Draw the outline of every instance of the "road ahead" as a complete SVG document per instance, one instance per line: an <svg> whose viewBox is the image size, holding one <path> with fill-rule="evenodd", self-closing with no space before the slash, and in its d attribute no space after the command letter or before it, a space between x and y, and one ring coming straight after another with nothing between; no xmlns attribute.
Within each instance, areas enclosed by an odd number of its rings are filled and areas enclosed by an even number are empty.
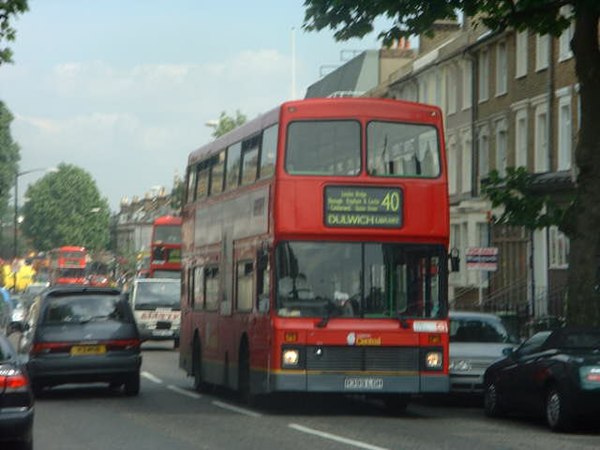
<svg viewBox="0 0 600 450"><path fill-rule="evenodd" d="M294 396L269 409L250 409L240 405L231 393L199 394L192 390L190 381L178 367L178 355L168 343L144 344L142 389L139 397L129 398L102 385L56 387L48 392L36 402L35 448L42 450L96 450L119 449L127 450L254 449L389 449L596 449L600 447L600 432L592 426L584 427L575 434L560 435L549 432L541 421L530 419L489 420L485 418L479 406L450 406L427 402L411 404L404 416L391 417L380 405L350 398L330 397L323 399Z"/></svg>

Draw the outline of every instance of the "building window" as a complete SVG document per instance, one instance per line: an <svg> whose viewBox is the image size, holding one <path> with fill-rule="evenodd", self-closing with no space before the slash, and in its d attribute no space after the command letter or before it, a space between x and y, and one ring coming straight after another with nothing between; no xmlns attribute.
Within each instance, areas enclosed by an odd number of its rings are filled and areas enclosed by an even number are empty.
<svg viewBox="0 0 600 450"><path fill-rule="evenodd" d="M496 95L502 95L507 93L507 48L505 42L500 42L496 47Z"/></svg>
<svg viewBox="0 0 600 450"><path fill-rule="evenodd" d="M480 222L475 225L477 226L478 244L481 247L489 247L490 243L489 228L489 224L486 222Z"/></svg>
<svg viewBox="0 0 600 450"><path fill-rule="evenodd" d="M539 35L539 33L536 37L536 72L547 68L549 61L549 35Z"/></svg>
<svg viewBox="0 0 600 450"><path fill-rule="evenodd" d="M557 226L551 226L549 229L549 267L552 269L568 269L569 244L569 240L566 235L559 230Z"/></svg>
<svg viewBox="0 0 600 450"><path fill-rule="evenodd" d="M535 117L535 143L534 141L535 154L534 169L536 173L549 171L548 142L547 106L545 105L540 105L536 108Z"/></svg>
<svg viewBox="0 0 600 450"><path fill-rule="evenodd" d="M516 62L515 77L518 78L527 75L528 53L528 30L516 33Z"/></svg>
<svg viewBox="0 0 600 450"><path fill-rule="evenodd" d="M489 81L489 55L487 51L482 51L479 55L479 71L478 75L479 101L482 102L487 100L489 95L488 91Z"/></svg>
<svg viewBox="0 0 600 450"><path fill-rule="evenodd" d="M465 110L471 107L472 99L472 64L470 60L464 60L462 67L462 109Z"/></svg>
<svg viewBox="0 0 600 450"><path fill-rule="evenodd" d="M571 95L561 97L559 101L558 148L558 155L557 170L566 170L571 168L571 150L572 146L571 113Z"/></svg>
<svg viewBox="0 0 600 450"><path fill-rule="evenodd" d="M507 161L507 129L505 120L501 120L496 123L496 133L495 137L496 143L496 169L501 177L506 175Z"/></svg>
<svg viewBox="0 0 600 450"><path fill-rule="evenodd" d="M523 109L517 112L515 118L515 167L523 167L527 168L528 144L527 146L528 134L528 117L527 110Z"/></svg>
<svg viewBox="0 0 600 450"><path fill-rule="evenodd" d="M447 114L454 114L457 110L457 104L458 88L456 80L456 68L452 66L447 68L447 77L446 90L448 95Z"/></svg>
<svg viewBox="0 0 600 450"><path fill-rule="evenodd" d="M472 188L472 173L473 169L472 158L472 140L468 137L463 138L462 153L462 165L461 170L462 178L461 182L462 188L462 193L470 193Z"/></svg>
<svg viewBox="0 0 600 450"><path fill-rule="evenodd" d="M457 190L457 167L458 169L457 160L457 150L456 141L453 137L449 140L448 151L448 172L449 194L456 194Z"/></svg>
<svg viewBox="0 0 600 450"><path fill-rule="evenodd" d="M570 47L570 43L573 37L574 33L574 19L572 7L571 5L561 7L560 12L562 16L571 19L571 25L563 31L559 38L559 61L561 62L569 59L573 57L572 51Z"/></svg>
<svg viewBox="0 0 600 450"><path fill-rule="evenodd" d="M489 163L489 138L487 128L483 128L479 133L478 139L479 171L479 178L485 178L488 174L490 170Z"/></svg>

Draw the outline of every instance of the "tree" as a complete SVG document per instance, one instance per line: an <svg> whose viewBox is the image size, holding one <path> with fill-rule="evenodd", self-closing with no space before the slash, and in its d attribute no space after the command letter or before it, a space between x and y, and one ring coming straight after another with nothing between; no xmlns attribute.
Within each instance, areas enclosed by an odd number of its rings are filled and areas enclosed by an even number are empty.
<svg viewBox="0 0 600 450"><path fill-rule="evenodd" d="M4 103L0 101L0 218L4 217L7 211L8 203L10 196L10 189L14 184L18 167L18 162L20 158L19 151L19 147L17 143L13 141L11 134L10 127L13 117L9 110L5 107Z"/></svg>
<svg viewBox="0 0 600 450"><path fill-rule="evenodd" d="M110 213L107 200L101 197L95 182L89 173L82 169L72 165L61 164L56 172L49 173L28 188L26 194L28 199L23 208L24 221L22 227L24 234L30 239L37 250L44 251L64 245L72 245L83 246L93 251L106 248L109 241L109 227Z"/></svg>
<svg viewBox="0 0 600 450"><path fill-rule="evenodd" d="M344 40L354 37L362 37L373 30L373 21L382 16L395 22L378 36L386 45L399 38L431 31L435 20L448 19L456 20L459 12L494 31L501 31L507 28L557 36L573 22L576 29L571 44L575 59L576 74L579 79L581 108L581 124L575 155L578 172L575 199L568 215L570 223L566 226L571 240L569 264L567 322L574 325L600 325L600 195L600 134L598 105L600 101L600 52L598 36L600 13L600 2L596 0L500 0L492 1L470 0L375 0L367 2L359 0L305 0L304 28L310 30L333 29L337 40ZM564 14L563 6L571 6L570 12Z"/></svg>
<svg viewBox="0 0 600 450"><path fill-rule="evenodd" d="M5 45L9 42L15 41L16 31L10 24L10 20L18 15L28 11L28 0L4 0L0 2L0 64L12 62L12 52L10 48Z"/></svg>
<svg viewBox="0 0 600 450"><path fill-rule="evenodd" d="M230 117L223 111L220 116L217 124L212 134L213 137L216 138L222 136L232 130L245 123L247 119L245 115L238 110L237 109L235 117Z"/></svg>

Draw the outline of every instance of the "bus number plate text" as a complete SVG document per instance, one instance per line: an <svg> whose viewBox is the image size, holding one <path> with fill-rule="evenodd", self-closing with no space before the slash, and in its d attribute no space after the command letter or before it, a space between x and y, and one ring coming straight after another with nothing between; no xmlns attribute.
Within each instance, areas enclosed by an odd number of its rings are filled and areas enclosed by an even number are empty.
<svg viewBox="0 0 600 450"><path fill-rule="evenodd" d="M337 186L326 186L324 194L324 221L326 226L333 227L387 228L398 228L402 226L402 193L399 188L381 187Z"/></svg>
<svg viewBox="0 0 600 450"><path fill-rule="evenodd" d="M370 377L366 378L351 377L349 378L345 378L344 383L344 389L349 390L383 390L383 379L381 378Z"/></svg>

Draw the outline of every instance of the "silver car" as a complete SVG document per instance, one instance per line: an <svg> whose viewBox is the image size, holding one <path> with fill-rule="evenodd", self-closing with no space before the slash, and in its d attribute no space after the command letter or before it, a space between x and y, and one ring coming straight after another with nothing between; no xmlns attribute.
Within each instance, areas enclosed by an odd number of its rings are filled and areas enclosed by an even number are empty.
<svg viewBox="0 0 600 450"><path fill-rule="evenodd" d="M486 369L494 362L503 357L505 349L517 347L518 338L510 335L501 319L497 315L477 312L465 312L451 311L449 315L450 319L450 337L449 362L450 388L451 393L483 394L483 375Z"/></svg>

